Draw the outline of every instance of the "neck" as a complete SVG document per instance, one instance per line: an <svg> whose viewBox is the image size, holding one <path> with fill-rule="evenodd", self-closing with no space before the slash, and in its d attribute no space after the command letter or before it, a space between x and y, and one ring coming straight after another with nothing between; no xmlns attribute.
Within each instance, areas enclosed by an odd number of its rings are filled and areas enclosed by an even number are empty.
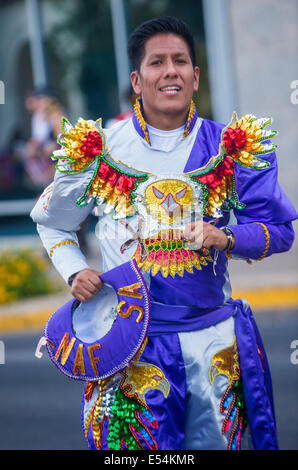
<svg viewBox="0 0 298 470"><path fill-rule="evenodd" d="M187 137L192 130L197 118L197 114L195 106L191 100L190 108L183 116L179 115L179 119L173 119L173 116L164 116L158 119L152 119L152 116L146 115L146 120L144 119L144 113L140 97L138 98L134 105L134 112L133 119L136 129L139 133L146 141L150 146L150 139L147 127L146 121L147 120L148 124L158 129L167 131L168 130L173 130L178 128L184 126L184 131L183 138Z"/></svg>
<svg viewBox="0 0 298 470"><path fill-rule="evenodd" d="M188 114L188 110L178 115L172 114L174 115L165 114L161 114L157 116L152 116L145 107L143 110L143 115L146 122L151 126L158 129L168 131L176 129L185 125L187 118Z"/></svg>

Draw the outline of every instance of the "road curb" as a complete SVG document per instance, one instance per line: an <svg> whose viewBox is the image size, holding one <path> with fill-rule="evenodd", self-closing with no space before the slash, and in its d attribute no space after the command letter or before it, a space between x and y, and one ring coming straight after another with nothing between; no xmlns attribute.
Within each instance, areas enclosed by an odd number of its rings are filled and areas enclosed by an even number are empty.
<svg viewBox="0 0 298 470"><path fill-rule="evenodd" d="M63 294L55 297L44 299L38 299L30 301L24 301L7 307L6 312L2 306L0 312L0 335L8 333L19 332L26 330L39 330L42 332L45 325L51 314L70 299L69 294ZM298 285L283 287L273 287L247 290L243 289L233 289L233 298L243 298L247 300L255 313L285 309L298 309Z"/></svg>

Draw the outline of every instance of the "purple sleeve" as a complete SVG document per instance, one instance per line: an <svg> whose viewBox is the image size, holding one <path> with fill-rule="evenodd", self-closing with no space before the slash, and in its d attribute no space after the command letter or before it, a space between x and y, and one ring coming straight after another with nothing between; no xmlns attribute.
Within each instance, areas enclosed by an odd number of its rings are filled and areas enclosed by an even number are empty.
<svg viewBox="0 0 298 470"><path fill-rule="evenodd" d="M235 209L234 213L239 224L243 224L257 221L266 224L281 224L295 220L298 216L295 208L279 184L278 179L278 169L276 155L274 151L269 154L266 154L262 157L270 163L269 167L262 169L253 169L244 167L238 164L235 165L235 181L236 191L239 201L245 205L245 209Z"/></svg>
<svg viewBox="0 0 298 470"><path fill-rule="evenodd" d="M293 243L295 236L291 221L283 224L252 223L235 225L227 225L233 231L235 238L235 246L231 253L242 257L253 259L262 259L269 256L274 253L284 252L289 250Z"/></svg>
<svg viewBox="0 0 298 470"><path fill-rule="evenodd" d="M237 221L238 225L229 225L235 236L235 247L231 253L253 259L262 259L274 253L288 251L292 246L295 236L291 221L297 219L297 213L294 206L278 183L278 171L275 151L262 157L271 163L267 168L258 170L243 167L239 165L235 165L235 177L236 191L240 202L245 204L245 208L233 210Z"/></svg>

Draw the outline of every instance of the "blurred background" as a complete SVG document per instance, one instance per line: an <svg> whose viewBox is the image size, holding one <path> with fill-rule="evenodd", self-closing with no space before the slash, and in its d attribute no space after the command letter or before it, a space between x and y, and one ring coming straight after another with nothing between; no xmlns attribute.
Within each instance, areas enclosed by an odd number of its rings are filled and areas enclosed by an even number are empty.
<svg viewBox="0 0 298 470"><path fill-rule="evenodd" d="M61 117L66 116L73 122L79 117L90 119L102 118L105 127L131 110L129 66L126 54L127 38L134 28L147 19L165 15L177 16L187 23L194 35L198 64L201 70L199 91L194 98L200 116L224 123L229 121L234 110L240 116L249 112L259 117L272 116L274 120L272 127L280 131L274 142L278 145L279 181L297 209L298 205L297 123L298 107L298 0L250 0L186 0L84 0L0 0L0 312L0 417L0 449L86 448L80 429L80 385L61 376L44 356L39 362L34 356L34 351L46 320L50 314L70 297L69 291L51 267L38 238L29 213L40 193L52 180L54 168L48 157L55 148ZM298 365L295 361L295 340L298 344L298 240L289 253L276 255L252 266L238 261L231 262L230 269L234 296L247 298L252 306L266 346L271 366L276 399L276 410L281 449L298 449ZM83 250L95 268L98 264L98 253L93 235L96 218L92 216L81 232ZM15 420L19 425L16 433Z"/></svg>

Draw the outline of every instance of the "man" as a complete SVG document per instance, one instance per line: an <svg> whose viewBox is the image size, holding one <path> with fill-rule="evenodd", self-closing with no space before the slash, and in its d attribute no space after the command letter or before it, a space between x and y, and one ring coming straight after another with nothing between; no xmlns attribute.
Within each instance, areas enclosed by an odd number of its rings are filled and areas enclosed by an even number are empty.
<svg viewBox="0 0 298 470"><path fill-rule="evenodd" d="M298 215L278 184L274 146L267 140L276 133L263 129L269 121L248 115L238 121L234 115L229 127L198 117L192 98L199 85L199 69L196 65L193 40L185 24L176 18L164 17L143 23L131 36L128 47L132 68L131 80L134 91L142 98L136 102L133 118L104 131L96 123L80 120L75 127L65 122L61 151L55 153L58 171L52 188L44 193L32 214L43 242L55 266L71 287L73 296L80 302L73 325L76 332L96 309L95 304L103 289L100 273L90 268L80 251L74 232L77 226L97 204L100 210L99 229L103 273L134 259L149 290L151 309L150 325L141 347L128 367L99 381L87 381L83 396L82 416L84 432L90 447L96 449L240 449L244 438L251 432L254 447L258 449L277 449L271 382L264 349L249 307L245 301L232 299L227 267L229 257L259 260L274 253L290 249L294 238L291 222ZM78 365L77 353L71 377L84 377L82 363ZM128 319L131 311L120 302L117 308L118 316ZM57 359L63 346L64 364L71 346L61 342L55 355ZM115 341L111 349L117 357L124 345ZM129 295L137 297L140 292L132 285L125 287ZM233 209L238 224L229 225L230 213Z"/></svg>

